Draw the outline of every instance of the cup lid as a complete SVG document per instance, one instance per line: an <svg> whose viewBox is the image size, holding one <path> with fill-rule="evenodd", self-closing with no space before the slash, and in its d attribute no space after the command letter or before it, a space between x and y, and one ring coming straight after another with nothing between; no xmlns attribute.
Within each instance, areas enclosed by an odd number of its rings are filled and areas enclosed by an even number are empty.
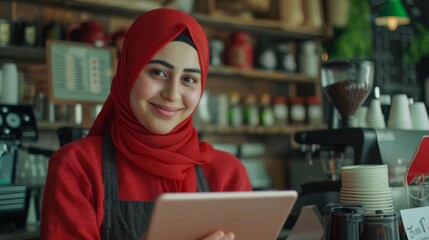
<svg viewBox="0 0 429 240"><path fill-rule="evenodd" d="M366 213L364 216L364 221L367 222L392 222L397 220L398 218L398 214L394 212L384 212L381 210L377 210L373 213Z"/></svg>

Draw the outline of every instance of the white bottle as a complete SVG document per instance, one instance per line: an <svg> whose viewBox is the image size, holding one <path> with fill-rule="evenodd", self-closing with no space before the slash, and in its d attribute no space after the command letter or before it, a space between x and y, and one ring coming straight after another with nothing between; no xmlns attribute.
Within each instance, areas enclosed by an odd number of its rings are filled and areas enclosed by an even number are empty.
<svg viewBox="0 0 429 240"><path fill-rule="evenodd" d="M300 67L301 73L310 77L317 77L319 76L319 72L320 58L318 52L318 47L315 41L306 41L302 43L301 42L300 61Z"/></svg>

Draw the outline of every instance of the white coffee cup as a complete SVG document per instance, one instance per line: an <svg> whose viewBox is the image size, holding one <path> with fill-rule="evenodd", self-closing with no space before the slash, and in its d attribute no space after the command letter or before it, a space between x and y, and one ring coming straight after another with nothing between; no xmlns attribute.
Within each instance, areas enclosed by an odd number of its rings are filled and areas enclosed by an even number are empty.
<svg viewBox="0 0 429 240"><path fill-rule="evenodd" d="M412 129L412 124L411 117L410 113L409 100L406 94L397 94L392 96L392 103L390 108L388 122L388 127L390 128L403 129Z"/></svg>
<svg viewBox="0 0 429 240"><path fill-rule="evenodd" d="M429 120L427 110L425 104L422 102L414 102L410 107L410 112L412 121L413 129L418 130L429 130Z"/></svg>
<svg viewBox="0 0 429 240"><path fill-rule="evenodd" d="M385 128L386 126L384 119L384 116L382 112L380 101L379 99L372 99L369 106L366 117L366 123L368 127L377 128Z"/></svg>

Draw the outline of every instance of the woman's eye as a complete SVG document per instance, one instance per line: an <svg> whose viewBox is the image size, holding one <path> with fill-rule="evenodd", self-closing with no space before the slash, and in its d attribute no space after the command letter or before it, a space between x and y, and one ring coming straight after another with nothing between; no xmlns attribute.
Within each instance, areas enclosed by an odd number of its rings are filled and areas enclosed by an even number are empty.
<svg viewBox="0 0 429 240"><path fill-rule="evenodd" d="M151 71L152 74L159 77L165 77L167 76L165 72L161 70L157 69L155 69Z"/></svg>
<svg viewBox="0 0 429 240"><path fill-rule="evenodd" d="M195 78L190 76L186 76L182 79L187 83L189 83L193 84L198 82L199 81Z"/></svg>

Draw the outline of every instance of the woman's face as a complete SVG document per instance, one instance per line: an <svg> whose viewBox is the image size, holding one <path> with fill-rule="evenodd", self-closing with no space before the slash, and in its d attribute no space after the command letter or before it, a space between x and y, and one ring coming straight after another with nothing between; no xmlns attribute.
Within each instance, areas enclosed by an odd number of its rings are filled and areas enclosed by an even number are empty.
<svg viewBox="0 0 429 240"><path fill-rule="evenodd" d="M159 134L167 134L180 123L190 116L199 103L201 92L201 73L197 51L191 46L183 42L177 41L172 41L160 50L148 63L144 68L136 80L131 90L130 97L130 104L133 112L138 120L145 128L154 133Z"/></svg>

